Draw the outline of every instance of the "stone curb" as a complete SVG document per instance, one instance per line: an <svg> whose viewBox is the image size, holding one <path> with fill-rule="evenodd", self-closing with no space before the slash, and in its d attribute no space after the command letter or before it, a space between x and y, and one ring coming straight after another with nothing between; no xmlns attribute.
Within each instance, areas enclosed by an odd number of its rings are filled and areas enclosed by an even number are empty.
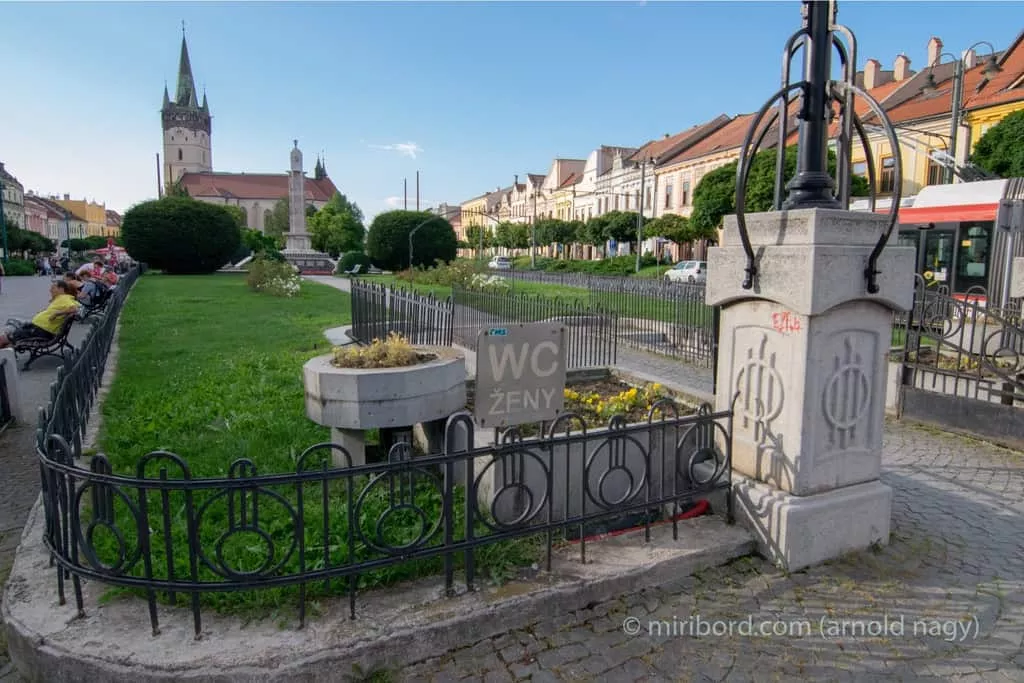
<svg viewBox="0 0 1024 683"><path fill-rule="evenodd" d="M556 551L552 573L445 598L437 578L397 588L360 594L357 620L349 620L345 598L324 601L320 616L308 619L305 630L279 625L268 619L254 624L204 611L203 639L193 639L189 610L159 605L161 633L154 637L150 632L144 601L129 597L97 605L105 586L83 581L86 614L77 618L71 584L67 584L68 605L56 605L56 576L41 540L46 518L39 500L29 516L2 605L11 659L28 681L136 683L178 681L210 683L252 683L270 681L336 682L355 670L398 669L480 641L650 587L658 586L752 553L754 538L739 525L730 526L714 516L680 522L679 541L671 541L671 524L652 528L652 542L644 544L642 531L587 543L588 564L579 564L578 546Z"/></svg>
<svg viewBox="0 0 1024 683"><path fill-rule="evenodd" d="M359 343L351 334L352 325L346 325L325 330L324 335L330 343L336 346L346 346Z"/></svg>

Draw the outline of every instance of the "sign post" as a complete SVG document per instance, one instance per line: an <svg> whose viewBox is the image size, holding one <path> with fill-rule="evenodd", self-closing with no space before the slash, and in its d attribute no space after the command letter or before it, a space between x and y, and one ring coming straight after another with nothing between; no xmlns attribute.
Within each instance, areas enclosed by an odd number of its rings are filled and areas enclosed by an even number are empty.
<svg viewBox="0 0 1024 683"><path fill-rule="evenodd" d="M484 329L479 333L477 343L477 371L474 407L474 418L478 426L486 428L501 428L533 422L552 420L563 412L566 375L565 328L561 323L530 323Z"/></svg>

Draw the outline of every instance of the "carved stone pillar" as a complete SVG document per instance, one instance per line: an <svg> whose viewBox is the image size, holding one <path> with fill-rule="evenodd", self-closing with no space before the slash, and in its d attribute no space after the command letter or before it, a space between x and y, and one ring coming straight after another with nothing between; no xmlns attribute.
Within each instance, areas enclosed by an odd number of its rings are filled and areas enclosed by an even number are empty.
<svg viewBox="0 0 1024 683"><path fill-rule="evenodd" d="M748 233L758 261L758 277L753 290L742 290L746 261L734 215L726 218L721 245L708 251L707 304L722 305L716 409L734 408L732 463L737 476L733 491L737 517L756 532L762 554L792 571L889 539L891 490L879 481L886 392L887 358L891 344L892 310L907 310L913 303L914 249L907 247L887 247L878 262L880 293L868 295L863 273L870 253L886 226L886 216L829 209L805 209L747 215Z"/></svg>

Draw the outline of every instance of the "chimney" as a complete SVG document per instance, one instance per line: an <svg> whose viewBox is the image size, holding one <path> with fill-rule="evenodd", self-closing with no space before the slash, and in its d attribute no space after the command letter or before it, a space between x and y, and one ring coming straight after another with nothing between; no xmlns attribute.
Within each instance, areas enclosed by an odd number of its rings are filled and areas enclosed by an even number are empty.
<svg viewBox="0 0 1024 683"><path fill-rule="evenodd" d="M977 56L976 52L973 48L964 52L962 56L964 67L967 70L974 68L977 64Z"/></svg>
<svg viewBox="0 0 1024 683"><path fill-rule="evenodd" d="M670 135L669 133L665 133L664 136L665 139L667 139L671 136Z"/></svg>
<svg viewBox="0 0 1024 683"><path fill-rule="evenodd" d="M881 67L880 62L874 59L868 59L864 68L863 85L864 89L869 91L874 88L880 85L879 79Z"/></svg>
<svg viewBox="0 0 1024 683"><path fill-rule="evenodd" d="M938 63L942 52L943 44L941 40L937 37L931 37L928 43L928 65L933 66Z"/></svg>
<svg viewBox="0 0 1024 683"><path fill-rule="evenodd" d="M907 79L911 75L910 66L910 59L904 54L899 54L895 60L894 65L894 77L897 82L900 82Z"/></svg>
<svg viewBox="0 0 1024 683"><path fill-rule="evenodd" d="M518 185L518 177L517 173L514 177L514 183L517 187Z"/></svg>

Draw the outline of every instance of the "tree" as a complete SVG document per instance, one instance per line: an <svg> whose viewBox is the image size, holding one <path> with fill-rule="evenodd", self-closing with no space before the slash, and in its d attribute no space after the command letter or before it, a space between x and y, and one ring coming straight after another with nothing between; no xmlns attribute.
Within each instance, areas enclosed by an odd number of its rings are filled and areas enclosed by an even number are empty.
<svg viewBox="0 0 1024 683"><path fill-rule="evenodd" d="M224 206L210 204L185 197L167 197L135 205L125 213L122 224L122 232L127 250L134 259L171 274L193 274L214 272L225 264L241 243L240 230L235 218Z"/></svg>
<svg viewBox="0 0 1024 683"><path fill-rule="evenodd" d="M985 170L1002 178L1024 177L1024 109L1010 114L990 129L978 140L970 161Z"/></svg>
<svg viewBox="0 0 1024 683"><path fill-rule="evenodd" d="M182 183L180 178L176 181L168 182L165 189L165 196L170 197L189 197L189 193Z"/></svg>
<svg viewBox="0 0 1024 683"><path fill-rule="evenodd" d="M666 214L658 218L648 221L644 227L644 234L645 238L661 237L680 245L694 240L694 234L690 227L690 221L685 217L675 214Z"/></svg>
<svg viewBox="0 0 1024 683"><path fill-rule="evenodd" d="M246 214L240 206L230 205L225 205L225 209L231 213L239 227L239 229L243 232L248 229L246 218Z"/></svg>
<svg viewBox="0 0 1024 683"><path fill-rule="evenodd" d="M576 223L555 219L544 219L537 222L535 228L535 234L538 245L560 244L563 245L573 243L576 239L577 231L577 227Z"/></svg>
<svg viewBox="0 0 1024 683"><path fill-rule="evenodd" d="M283 260L283 256L280 253L277 240L257 230L250 229L246 228L241 231L242 239L241 238L242 245L254 255L262 255L275 260Z"/></svg>
<svg viewBox="0 0 1024 683"><path fill-rule="evenodd" d="M637 230L638 214L634 212L612 211L591 219L587 225L588 243L598 246L603 246L609 239L618 242L636 243L637 238Z"/></svg>
<svg viewBox="0 0 1024 683"><path fill-rule="evenodd" d="M309 229L313 248L329 254L333 257L345 252L362 249L365 236L365 229L361 220L361 212L357 206L351 203L341 193L336 193L330 201L309 219Z"/></svg>
<svg viewBox="0 0 1024 683"><path fill-rule="evenodd" d="M479 225L472 225L466 227L466 242L470 248L479 251L482 247L486 249L494 245L494 238L493 231L489 228Z"/></svg>
<svg viewBox="0 0 1024 683"><path fill-rule="evenodd" d="M735 212L735 178L738 166L738 160L706 174L701 180L694 192L690 226L693 231L693 239L716 239L718 229L724 216ZM774 189L776 170L776 149L767 149L756 154L751 161L748 178L745 210L749 213L771 210L774 199ZM784 184L789 182L796 170L797 149L795 145L785 149ZM851 177L851 196L867 196L870 190L865 178L856 175ZM836 166L835 152L829 150L828 169L834 178Z"/></svg>
<svg viewBox="0 0 1024 683"><path fill-rule="evenodd" d="M289 202L287 198L282 198L275 203L270 214L265 220L263 233L278 241L278 244L282 244L284 234L288 232L289 228Z"/></svg>
<svg viewBox="0 0 1024 683"><path fill-rule="evenodd" d="M376 266L386 269L400 269L409 266L409 236L415 230L413 237L414 265L432 265L438 260L449 262L455 259L457 250L457 238L454 230L448 220L429 212L395 210L377 215L370 226L366 241L366 253Z"/></svg>

